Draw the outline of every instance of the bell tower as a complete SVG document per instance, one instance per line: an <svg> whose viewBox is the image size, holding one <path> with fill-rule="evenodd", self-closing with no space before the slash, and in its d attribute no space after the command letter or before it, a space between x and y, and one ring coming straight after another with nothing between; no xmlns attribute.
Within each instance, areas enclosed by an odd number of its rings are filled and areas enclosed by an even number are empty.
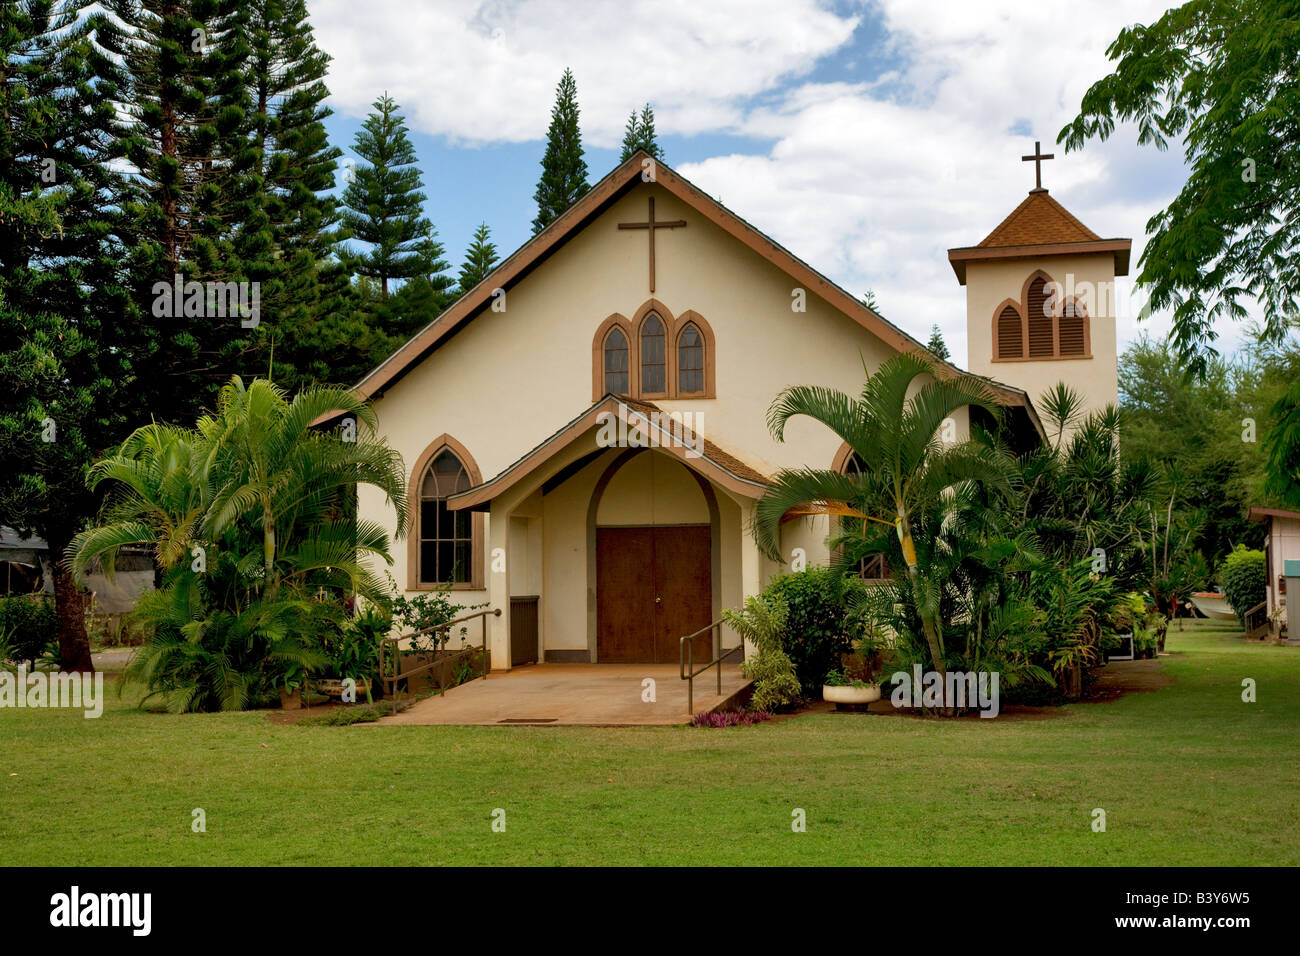
<svg viewBox="0 0 1300 956"><path fill-rule="evenodd" d="M1035 154L1022 159L1035 162L1036 187L979 245L949 249L948 258L959 283L967 288L968 371L1024 390L1036 405L1049 387L1063 381L1084 398L1084 414L1118 401L1115 277L1128 275L1131 240L1124 238L1103 239L1074 217L1041 186L1041 162L1052 158L1035 143Z"/></svg>

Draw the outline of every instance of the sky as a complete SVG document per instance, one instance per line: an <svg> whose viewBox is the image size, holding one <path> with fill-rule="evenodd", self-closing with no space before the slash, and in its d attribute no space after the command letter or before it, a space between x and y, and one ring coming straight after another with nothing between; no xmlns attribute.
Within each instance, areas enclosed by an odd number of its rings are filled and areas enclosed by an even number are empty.
<svg viewBox="0 0 1300 956"><path fill-rule="evenodd" d="M593 184L616 166L628 111L650 102L668 165L852 293L874 292L881 313L921 341L938 324L958 365L966 365L965 296L946 259L947 248L978 244L1034 186L1033 164L1020 161L1038 139L1057 158L1043 163L1043 182L1056 199L1100 236L1133 239L1133 276L1145 242L1145 222L1178 193L1186 177L1181 150L1137 146L1132 127L1068 155L1054 143L1090 85L1111 71L1105 51L1124 26L1156 19L1173 0L653 0L307 0L318 43L331 57L328 133L354 162L351 143L377 95L390 93L407 119L428 198L425 209L457 269L476 225L486 221L503 258L530 238L536 184L557 81L567 66L575 73L589 182ZM1158 314L1138 323L1139 293L1116 319L1121 350L1144 330L1158 338L1168 333L1169 317ZM1239 325L1220 323L1219 350L1230 353L1242 337Z"/></svg>

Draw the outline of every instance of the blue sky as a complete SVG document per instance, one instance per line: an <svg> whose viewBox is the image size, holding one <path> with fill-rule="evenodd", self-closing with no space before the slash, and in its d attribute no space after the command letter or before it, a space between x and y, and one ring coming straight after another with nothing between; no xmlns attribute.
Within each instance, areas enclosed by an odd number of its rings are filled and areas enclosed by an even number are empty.
<svg viewBox="0 0 1300 956"><path fill-rule="evenodd" d="M1158 17L1168 0L955 3L950 0L750 0L746 2L497 0L308 0L319 44L332 56L329 133L346 154L374 98L387 90L406 114L428 194L427 209L455 270L478 222L486 221L503 256L527 240L535 210L533 197L555 85L566 65L575 71L591 183L615 166L627 111L650 100L669 165L852 292L873 289L887 317L920 338L938 323L960 365L966 357L964 295L946 262L946 248L979 242L1033 187L1033 167L1018 160L1038 140L1058 158L1044 164L1044 183L1058 200L1103 237L1131 236L1137 265L1147 219L1177 194L1185 176L1180 153L1137 147L1131 129L1068 156L1053 143L1089 85L1108 71L1105 49L1124 25ZM1121 347L1139 333L1133 316L1118 317ZM1231 351L1240 329L1225 323L1221 345ZM1159 314L1141 326L1161 336L1169 323Z"/></svg>

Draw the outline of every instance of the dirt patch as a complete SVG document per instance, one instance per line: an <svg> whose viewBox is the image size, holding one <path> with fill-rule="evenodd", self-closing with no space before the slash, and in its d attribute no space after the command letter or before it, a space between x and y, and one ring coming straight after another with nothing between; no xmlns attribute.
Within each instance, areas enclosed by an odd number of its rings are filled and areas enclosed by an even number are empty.
<svg viewBox="0 0 1300 956"><path fill-rule="evenodd" d="M1163 671L1159 658L1130 661L1113 661L1103 668L1096 682L1092 685L1084 703L1104 703L1116 700L1128 693L1152 691L1174 686L1177 680Z"/></svg>

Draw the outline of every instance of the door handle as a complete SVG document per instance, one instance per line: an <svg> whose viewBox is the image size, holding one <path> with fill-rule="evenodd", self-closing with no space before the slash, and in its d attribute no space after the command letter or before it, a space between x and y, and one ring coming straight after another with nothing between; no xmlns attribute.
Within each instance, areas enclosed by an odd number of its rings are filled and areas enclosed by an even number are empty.
<svg viewBox="0 0 1300 956"><path fill-rule="evenodd" d="M655 601L656 605L661 603L661 597L657 596L656 596Z"/></svg>

